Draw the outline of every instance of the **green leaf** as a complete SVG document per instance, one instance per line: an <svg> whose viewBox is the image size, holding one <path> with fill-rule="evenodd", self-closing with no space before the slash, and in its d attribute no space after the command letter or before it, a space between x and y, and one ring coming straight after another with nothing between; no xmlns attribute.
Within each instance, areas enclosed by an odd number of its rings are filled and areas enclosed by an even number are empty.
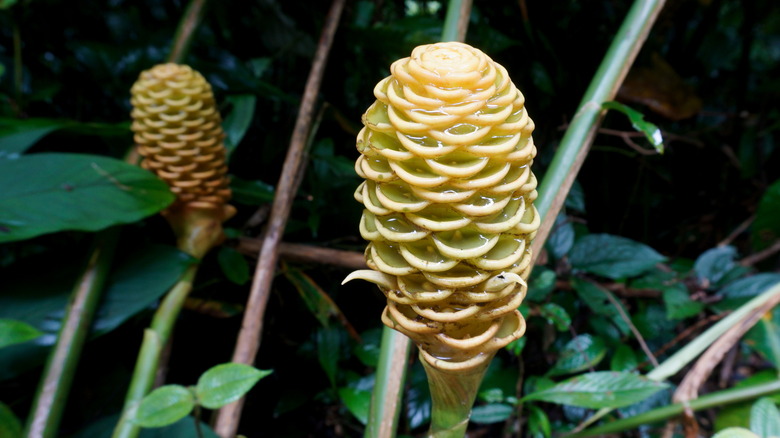
<svg viewBox="0 0 780 438"><path fill-rule="evenodd" d="M530 401L535 400L582 407L592 409L624 407L636 403L650 396L656 392L668 386L667 384L653 381L633 373L622 372L600 371L577 376L560 383L550 388L527 395L521 401Z"/></svg>
<svg viewBox="0 0 780 438"><path fill-rule="evenodd" d="M504 421L511 416L515 409L513 406L502 403L493 403L476 406L472 409L470 420L474 423L479 424L491 424Z"/></svg>
<svg viewBox="0 0 780 438"><path fill-rule="evenodd" d="M683 283L675 283L671 285L662 287L664 304L666 311L667 318L672 319L683 319L697 315L704 307L703 302L693 301L690 296L688 289Z"/></svg>
<svg viewBox="0 0 780 438"><path fill-rule="evenodd" d="M549 323L555 326L558 331L567 331L571 323L571 318L564 308L554 303L545 303L539 307L540 316L546 318Z"/></svg>
<svg viewBox="0 0 780 438"><path fill-rule="evenodd" d="M0 118L0 159L14 158L23 153L46 135L69 124L69 121L61 120L39 119L20 119ZM0 2L0 10L3 6Z"/></svg>
<svg viewBox="0 0 780 438"><path fill-rule="evenodd" d="M318 359L322 368L325 372L332 386L336 387L336 381L341 343L341 335L339 330L335 327L323 327L316 331L316 335Z"/></svg>
<svg viewBox="0 0 780 438"><path fill-rule="evenodd" d="M223 272L228 279L235 284L242 285L249 281L250 277L249 267L246 260L243 255L233 248L225 246L220 246L218 253L218 262Z"/></svg>
<svg viewBox="0 0 780 438"><path fill-rule="evenodd" d="M331 317L337 319L350 329L352 329L341 310L333 300L313 279L303 272L297 269L289 268L284 270L285 277L295 286L308 309L317 319L323 327L328 327L330 323Z"/></svg>
<svg viewBox="0 0 780 438"><path fill-rule="evenodd" d="M196 405L195 399L191 391L187 388L180 385L166 385L154 390L142 399L135 414L133 421L143 427L152 428L168 426L178 421L188 415Z"/></svg>
<svg viewBox="0 0 780 438"><path fill-rule="evenodd" d="M730 283L720 290L719 293L722 297L720 301L713 304L712 308L720 312L735 309L766 290L770 287L780 282L780 274L774 273L762 273L740 279Z"/></svg>
<svg viewBox="0 0 780 438"><path fill-rule="evenodd" d="M364 365L372 368L376 368L378 363L381 350L381 342L382 330L378 328L373 328L362 333L360 337L362 342L356 344L353 349L353 353Z"/></svg>
<svg viewBox="0 0 780 438"><path fill-rule="evenodd" d="M619 279L638 275L652 268L667 259L651 248L645 245L626 238L607 234L590 234L579 239L569 253L569 259L573 268L613 279Z"/></svg>
<svg viewBox="0 0 780 438"><path fill-rule="evenodd" d="M567 343L561 351L557 361L547 374L549 376L553 376L574 373L591 368L599 363L605 357L607 349L603 339L586 334L583 334L576 337Z"/></svg>
<svg viewBox="0 0 780 438"><path fill-rule="evenodd" d="M566 215L562 213L556 217L556 220L552 230L545 244L545 246L549 251L553 258L560 259L566 255L571 249L574 243L575 235L574 229L572 223L568 220Z"/></svg>
<svg viewBox="0 0 780 438"><path fill-rule="evenodd" d="M572 280L572 285L582 301L595 313L599 315L608 317L617 328L625 335L631 332L627 322L625 321L615 303L618 305L625 315L628 314L622 303L613 296L611 292L592 282L575 277Z"/></svg>
<svg viewBox="0 0 780 438"><path fill-rule="evenodd" d="M773 400L766 398L761 398L751 407L750 422L750 430L758 435L762 437L780 437L780 412Z"/></svg>
<svg viewBox="0 0 780 438"><path fill-rule="evenodd" d="M243 138L251 124L254 115L255 105L257 100L256 96L249 94L243 94L239 95L232 95L227 97L226 101L232 105L232 109L223 122L223 128L226 134L226 142L225 142L228 158L232 154Z"/></svg>
<svg viewBox="0 0 780 438"><path fill-rule="evenodd" d="M0 207L0 243L24 239L47 233L68 230L96 231L113 225L133 222L160 211L174 200L174 196L166 184L148 171L116 159L92 155L47 153L22 156L15 159L0 160Z"/></svg>
<svg viewBox="0 0 780 438"><path fill-rule="evenodd" d="M749 430L741 428L732 427L723 430L712 436L712 438L763 438Z"/></svg>
<svg viewBox="0 0 780 438"><path fill-rule="evenodd" d="M540 266L539 268L533 270L528 283L528 291L526 299L530 301L537 302L543 301L555 287L556 275L554 271Z"/></svg>
<svg viewBox="0 0 780 438"><path fill-rule="evenodd" d="M525 407L528 411L528 427L529 433L533 436L542 436L546 438L550 438L552 432L552 428L548 417L544 410L532 404L530 404Z"/></svg>
<svg viewBox="0 0 780 438"><path fill-rule="evenodd" d="M780 215L780 180L777 180L769 186L759 202L756 217L751 226L751 235L753 247L758 251L767 247L773 242L780 238L780 223L777 219Z"/></svg>
<svg viewBox="0 0 780 438"><path fill-rule="evenodd" d="M7 438L22 438L22 427L21 423L14 413L4 403L0 402L0 437Z"/></svg>
<svg viewBox="0 0 780 438"><path fill-rule="evenodd" d="M748 269L740 265L736 261L737 253L736 248L729 246L723 246L710 249L701 254L694 263L694 269L700 281L717 286L734 279L748 272Z"/></svg>
<svg viewBox="0 0 780 438"><path fill-rule="evenodd" d="M613 371L631 371L635 369L639 363L633 350L628 346L624 344L620 344L617 348L610 362L610 369Z"/></svg>
<svg viewBox="0 0 780 438"><path fill-rule="evenodd" d="M345 387L338 390L339 397L344 403L348 410L364 425L368 424L368 419L372 394L372 390L365 390L349 387Z"/></svg>
<svg viewBox="0 0 780 438"><path fill-rule="evenodd" d="M610 101L602 103L602 108L615 110L620 112L627 116L635 130L644 134L649 142L653 145L657 152L663 154L664 150L663 138L660 130L655 124L645 121L643 114L625 105L615 101Z"/></svg>
<svg viewBox="0 0 780 438"><path fill-rule="evenodd" d="M233 200L239 203L252 206L257 206L273 202L275 192L274 187L259 180L245 180L232 175L230 183L232 192Z"/></svg>
<svg viewBox="0 0 780 438"><path fill-rule="evenodd" d="M260 370L248 365L237 363L228 363L215 366L206 371L199 379L195 390L199 404L209 409L218 409L242 397L261 379L271 374L272 370Z"/></svg>
<svg viewBox="0 0 780 438"><path fill-rule="evenodd" d="M0 318L0 348L6 347L11 345L29 341L43 335L43 332L24 322L11 319Z"/></svg>

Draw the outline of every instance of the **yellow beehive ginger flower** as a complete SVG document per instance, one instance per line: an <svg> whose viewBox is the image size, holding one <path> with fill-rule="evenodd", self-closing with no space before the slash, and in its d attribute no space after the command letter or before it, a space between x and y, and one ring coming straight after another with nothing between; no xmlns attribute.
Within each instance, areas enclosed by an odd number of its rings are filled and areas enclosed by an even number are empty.
<svg viewBox="0 0 780 438"><path fill-rule="evenodd" d="M365 253L369 270L354 271L346 280L358 278L376 283L388 298L382 318L385 324L409 336L418 346L423 359L431 366L454 373L483 368L497 350L523 335L526 324L517 309L526 294L526 279L531 268L530 242L540 223L534 205L537 181L530 168L536 152L531 135L534 126L524 106L524 97L511 81L506 70L481 51L463 43L449 42L416 47L411 56L392 63L390 76L379 82L373 91L377 99L363 116L364 127L357 137L357 147L361 154L356 163L356 172L365 179L354 195L365 207L360 224L360 233L369 243Z"/></svg>
<svg viewBox="0 0 780 438"><path fill-rule="evenodd" d="M226 151L223 141L225 137L211 87L201 74L185 65L165 63L142 72L131 90L131 96L134 139L139 152L144 158L141 165L155 173L169 184L177 199L164 213L177 235L181 249L199 258L224 238L221 223L235 214L235 208L227 204L231 196L227 174Z"/></svg>

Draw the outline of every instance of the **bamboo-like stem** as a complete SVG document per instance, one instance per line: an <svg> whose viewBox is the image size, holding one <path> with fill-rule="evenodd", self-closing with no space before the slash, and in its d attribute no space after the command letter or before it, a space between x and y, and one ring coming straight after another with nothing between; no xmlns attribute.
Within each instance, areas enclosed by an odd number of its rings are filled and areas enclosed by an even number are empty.
<svg viewBox="0 0 780 438"><path fill-rule="evenodd" d="M278 258L278 247L290 212L296 189L295 182L309 133L316 100L324 72L326 63L344 5L345 0L334 0L329 10L306 84L302 101L277 188L273 203L268 226L258 260L244 317L232 360L237 363L252 364L259 348L264 315ZM244 400L243 398L224 407L218 412L215 423L215 430L222 438L234 438L237 429Z"/></svg>
<svg viewBox="0 0 780 438"><path fill-rule="evenodd" d="M364 438L391 438L395 436L397 425L402 405L402 399L399 395L403 389L406 377L407 360L412 342L404 335L388 327L383 328L380 353L377 371L377 379L372 396L368 424L364 434Z"/></svg>
<svg viewBox="0 0 780 438"><path fill-rule="evenodd" d="M553 224L580 169L594 137L598 126L605 112L602 108L602 104L613 99L635 59L665 2L664 0L635 0L624 21L615 36L601 64L595 74L564 136L552 161L539 186L539 196L535 201L535 205L542 219L541 225L532 244L532 250L534 258L538 256L551 230Z"/></svg>
<svg viewBox="0 0 780 438"><path fill-rule="evenodd" d="M96 234L95 243L85 269L75 286L59 332L56 344L50 354L29 415L25 434L26 438L53 438L58 436L58 428L81 351L87 337L93 316L96 310L119 236L119 228L111 228Z"/></svg>
<svg viewBox="0 0 780 438"><path fill-rule="evenodd" d="M780 392L780 380L774 380L767 383L741 388L737 388L711 393L685 403L677 403L654 409L633 417L622 419L597 427L573 434L565 435L566 438L580 438L603 435L614 434L646 424L660 422L681 414L688 406L693 412L754 399Z"/></svg>
<svg viewBox="0 0 780 438"><path fill-rule="evenodd" d="M191 0L187 8L178 25L168 59L169 62L176 63L181 63L186 56L189 50L196 30L204 14L205 7L208 0Z"/></svg>
<svg viewBox="0 0 780 438"><path fill-rule="evenodd" d="M780 295L780 282L752 299L715 324L668 358L646 375L647 378L656 381L663 381L674 375L691 362L732 327L738 324L756 309ZM602 408L587 419L577 427L575 431L581 430L608 414L613 409L607 408Z"/></svg>
<svg viewBox="0 0 780 438"><path fill-rule="evenodd" d="M161 354L172 333L173 327L185 300L192 288L193 281L199 265L194 264L188 267L178 282L168 293L157 310L149 328L145 330L142 344L125 401L121 417L114 430L112 438L132 438L137 437L141 428L131 421L142 398L152 389Z"/></svg>
<svg viewBox="0 0 780 438"><path fill-rule="evenodd" d="M409 338L395 330L385 326L383 330L380 354L368 423L364 436L366 438L391 438L395 436L399 417L401 394L406 375L411 342ZM441 37L441 41L464 41L467 32L468 20L471 12L472 0L449 0L443 29ZM436 413L437 406L445 406L440 403L434 403L432 417L440 418L442 414ZM464 417L467 423L469 417L473 396ZM432 392L432 398L440 397ZM474 390L475 396L479 385ZM391 403L392 407L385 405Z"/></svg>

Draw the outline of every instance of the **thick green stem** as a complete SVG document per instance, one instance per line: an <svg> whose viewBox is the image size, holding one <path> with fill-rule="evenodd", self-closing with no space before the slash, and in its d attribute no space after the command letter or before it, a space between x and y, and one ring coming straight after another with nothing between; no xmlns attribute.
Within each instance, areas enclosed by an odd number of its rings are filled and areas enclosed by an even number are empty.
<svg viewBox="0 0 780 438"><path fill-rule="evenodd" d="M651 410L636 416L619 420L594 428L566 436L566 438L581 438L602 435L614 434L643 425L663 421L683 413L687 405L694 411L718 407L743 401L750 400L780 392L780 379L766 383L743 388L737 388L711 393L686 403L678 403Z"/></svg>
<svg viewBox="0 0 780 438"><path fill-rule="evenodd" d="M431 424L428 434L428 438L463 438L467 429L472 407L482 380L489 364L489 360L483 362L479 367L464 371L448 371L431 365L421 357L420 359L425 368L431 392L432 402Z"/></svg>
<svg viewBox="0 0 780 438"><path fill-rule="evenodd" d="M157 371L161 354L170 337L173 327L185 300L192 288L192 283L198 268L198 264L193 264L185 272L179 281L168 293L155 314L150 327L145 330L144 337L125 402L122 414L113 434L113 438L133 438L138 436L140 428L132 422L135 412L140 401L152 388Z"/></svg>
<svg viewBox="0 0 780 438"><path fill-rule="evenodd" d="M614 98L664 4L664 0L635 0L592 80L558 147L557 151L539 186L539 195L534 203L542 219L542 223L531 246L535 258L539 254L581 166L596 132L597 127L604 113L601 104Z"/></svg>
<svg viewBox="0 0 780 438"><path fill-rule="evenodd" d="M203 16L207 0L191 0L185 12L180 21L175 34L168 61L175 63L182 63L188 52L195 32Z"/></svg>
<svg viewBox="0 0 780 438"><path fill-rule="evenodd" d="M26 429L25 436L29 438L53 438L58 436L59 423L67 401L67 397L83 346L87 337L94 313L100 300L101 292L110 267L119 234L119 228L111 228L98 234L87 265L74 290L63 320L56 344L50 354L34 400Z"/></svg>

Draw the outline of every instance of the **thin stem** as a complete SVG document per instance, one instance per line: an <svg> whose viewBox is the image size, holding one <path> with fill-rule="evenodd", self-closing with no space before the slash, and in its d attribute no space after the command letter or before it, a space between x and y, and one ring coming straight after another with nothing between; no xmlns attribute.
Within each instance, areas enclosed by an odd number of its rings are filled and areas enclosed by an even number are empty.
<svg viewBox="0 0 780 438"><path fill-rule="evenodd" d="M140 401L152 388L162 352L170 337L174 324L187 297L192 288L193 281L199 265L193 263L184 273L177 284L170 290L155 313L150 327L145 330L142 344L128 391L126 397L122 414L113 434L113 438L133 438L138 436L140 428L132 422L135 412Z"/></svg>
<svg viewBox="0 0 780 438"><path fill-rule="evenodd" d="M597 127L605 111L601 108L604 102L613 100L628 71L636 57L665 2L664 0L635 0L624 21L617 33L582 100L539 187L539 196L534 203L542 219L541 225L532 244L532 250L534 257L538 256L582 164L596 132Z"/></svg>
<svg viewBox="0 0 780 438"><path fill-rule="evenodd" d="M58 429L81 352L89 331L111 263L119 235L119 228L111 228L96 234L95 243L85 270L75 287L58 336L57 342L49 356L28 420L25 436L29 438L55 438L58 434Z"/></svg>
<svg viewBox="0 0 780 438"><path fill-rule="evenodd" d="M404 385L406 374L406 366L411 344L410 338L388 327L383 327L381 347L376 377L376 383L372 398L368 423L364 437L369 438L394 438L402 404L400 394Z"/></svg>
<svg viewBox="0 0 780 438"><path fill-rule="evenodd" d="M169 62L176 63L182 63L188 52L190 47L196 30L203 17L206 4L208 0L191 0L185 12L180 21L175 34L173 44L168 59Z"/></svg>
<svg viewBox="0 0 780 438"><path fill-rule="evenodd" d="M258 259L249 298L232 360L237 363L252 364L259 348L263 324L263 319L278 258L278 249L297 189L295 183L311 126L315 104L324 73L327 60L344 5L346 0L334 0L328 13L305 88L302 101L279 181L276 186L278 190L274 198L268 226ZM243 398L220 409L215 422L215 429L218 435L224 438L234 438L240 420Z"/></svg>
<svg viewBox="0 0 780 438"><path fill-rule="evenodd" d="M613 434L643 425L663 421L683 413L688 406L693 412L754 399L780 392L780 380L775 380L767 383L741 388L737 388L711 393L685 403L677 403L654 409L633 417L617 420L608 424L565 436L567 438L581 438L602 435Z"/></svg>
<svg viewBox="0 0 780 438"><path fill-rule="evenodd" d="M410 341L406 336L388 327L384 327L383 331L380 355L368 423L364 438L391 438L395 436L399 415L401 393L406 375L410 349ZM443 31L441 37L441 41L464 41L467 30L469 16L471 12L472 0L449 0ZM432 418L437 418L436 410L439 405L433 404ZM471 405L465 417L467 423ZM459 438L463 436L462 432Z"/></svg>

